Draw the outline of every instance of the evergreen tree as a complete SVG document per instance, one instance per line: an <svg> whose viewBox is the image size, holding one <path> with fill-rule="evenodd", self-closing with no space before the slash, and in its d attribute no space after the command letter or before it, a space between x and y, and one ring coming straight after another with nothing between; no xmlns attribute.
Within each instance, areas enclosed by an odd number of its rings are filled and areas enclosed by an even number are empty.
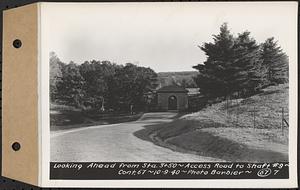
<svg viewBox="0 0 300 190"><path fill-rule="evenodd" d="M243 92L252 93L262 88L265 82L265 70L263 66L262 68L262 63L259 50L259 46L254 39L250 37L250 32L247 31L237 35L239 36L235 39L234 53L235 51L234 59L232 65L229 65L228 69L232 70L232 77L229 82L231 84L230 88L232 92Z"/></svg>
<svg viewBox="0 0 300 190"><path fill-rule="evenodd" d="M274 36L266 40L262 45L262 51L261 55L263 62L263 64L267 70L267 79L270 85L271 84L277 84L284 83L288 82L288 57L282 50L277 41L274 40Z"/></svg>
<svg viewBox="0 0 300 190"><path fill-rule="evenodd" d="M233 70L228 68L232 63L234 56L234 37L230 32L226 23L224 23L220 28L220 33L217 35L213 35L214 43L204 43L204 45L199 48L204 51L207 56L207 60L202 64L197 65L193 67L199 71L198 77L193 78L200 89L201 92L209 96L214 97L225 96L230 93L230 84L229 82L232 75Z"/></svg>
<svg viewBox="0 0 300 190"><path fill-rule="evenodd" d="M198 76L194 79L200 89L201 92L211 97L229 96L236 92L241 92L245 95L251 94L262 88L265 82L265 70L262 64L259 47L254 39L250 37L250 32L247 31L240 34L235 38L230 32L225 22L220 28L220 32L218 35L214 35L214 39L213 43L206 43L200 48L207 54L207 60L203 63L193 67L199 71Z"/></svg>

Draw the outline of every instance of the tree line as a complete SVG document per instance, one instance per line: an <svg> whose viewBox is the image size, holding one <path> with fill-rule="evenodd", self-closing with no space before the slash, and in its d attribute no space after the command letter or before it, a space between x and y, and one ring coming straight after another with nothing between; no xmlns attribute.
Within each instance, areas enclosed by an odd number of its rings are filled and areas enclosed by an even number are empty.
<svg viewBox="0 0 300 190"><path fill-rule="evenodd" d="M250 32L246 31L234 36L230 31L225 22L220 28L219 34L213 36L213 42L208 42L198 47L205 52L207 59L203 64L199 64L193 67L198 71L198 75L192 79L196 82L192 86L183 80L180 85L184 87L196 87L200 88L200 93L209 98L227 98L233 95L240 97L245 97L253 94L270 85L275 85L288 82L288 57L283 51L273 37L267 39L264 43L258 44L254 38L250 36ZM156 97L154 92L158 85L158 74L150 68L142 67L129 63L121 65L107 61L101 61L93 60L78 64L71 62L67 64L62 62L53 51L50 55L50 96L51 102L77 107L83 110L110 111L118 112L129 111L134 107L135 110L145 110L146 106L155 107L155 103ZM179 85L174 81L174 85Z"/></svg>
<svg viewBox="0 0 300 190"><path fill-rule="evenodd" d="M249 96L270 85L275 85L288 82L288 57L282 50L278 43L273 37L269 38L262 44L258 44L254 38L250 36L250 32L247 31L240 33L236 36L233 35L228 28L227 22L220 27L220 33L216 35L213 35L213 42L205 43L201 46L198 47L205 52L207 59L203 64L199 64L193 67L199 71L199 74L194 79L202 94L212 98L222 97L226 98L235 94L239 96Z"/></svg>
<svg viewBox="0 0 300 190"><path fill-rule="evenodd" d="M82 64L78 64L71 62L68 64L62 62L53 51L50 55L50 97L51 101L60 104L72 106L85 110L104 111L125 112L132 109L137 110L143 110L146 105L148 100L144 95L155 89L157 85L157 74L150 68L141 67L130 63L123 65L116 64L109 61L98 61L94 60L90 61L86 61Z"/></svg>

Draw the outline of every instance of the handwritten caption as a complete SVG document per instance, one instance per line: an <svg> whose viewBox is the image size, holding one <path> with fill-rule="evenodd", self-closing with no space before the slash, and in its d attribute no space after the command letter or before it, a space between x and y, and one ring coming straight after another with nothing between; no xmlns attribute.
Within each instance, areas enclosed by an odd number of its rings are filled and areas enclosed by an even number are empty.
<svg viewBox="0 0 300 190"><path fill-rule="evenodd" d="M93 175L100 176L106 174L106 176L110 176L117 179L125 179L146 178L153 179L158 178L175 179L184 178L197 179L206 178L219 179L223 178L227 179L234 178L248 179L257 178L288 178L288 163L212 163L146 163L148 162L140 163L115 162L105 163L100 163L92 162L90 163L51 163L51 170L52 173L58 170L62 172L67 170L69 174L76 174L77 176L81 174L81 176L86 175L92 176ZM50 176L55 178L55 174ZM93 177L88 178L93 180Z"/></svg>

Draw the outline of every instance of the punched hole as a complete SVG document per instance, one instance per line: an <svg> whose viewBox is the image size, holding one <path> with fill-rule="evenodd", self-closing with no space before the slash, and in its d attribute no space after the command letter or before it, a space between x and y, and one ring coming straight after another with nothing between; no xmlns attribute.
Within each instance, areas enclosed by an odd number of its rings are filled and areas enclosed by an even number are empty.
<svg viewBox="0 0 300 190"><path fill-rule="evenodd" d="M16 151L20 150L21 146L20 144L21 143L15 142L12 144L12 148L15 152Z"/></svg>
<svg viewBox="0 0 300 190"><path fill-rule="evenodd" d="M17 39L13 41L13 45L15 48L19 48L23 45L22 44L21 40Z"/></svg>

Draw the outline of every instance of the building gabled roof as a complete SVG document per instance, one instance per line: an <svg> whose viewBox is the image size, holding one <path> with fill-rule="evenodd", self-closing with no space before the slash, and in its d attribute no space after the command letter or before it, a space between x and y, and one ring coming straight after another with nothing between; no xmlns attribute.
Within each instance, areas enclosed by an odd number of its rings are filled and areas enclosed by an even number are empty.
<svg viewBox="0 0 300 190"><path fill-rule="evenodd" d="M158 93L169 92L185 93L186 93L189 91L184 88L176 85L168 85L170 86L165 86L157 90Z"/></svg>

